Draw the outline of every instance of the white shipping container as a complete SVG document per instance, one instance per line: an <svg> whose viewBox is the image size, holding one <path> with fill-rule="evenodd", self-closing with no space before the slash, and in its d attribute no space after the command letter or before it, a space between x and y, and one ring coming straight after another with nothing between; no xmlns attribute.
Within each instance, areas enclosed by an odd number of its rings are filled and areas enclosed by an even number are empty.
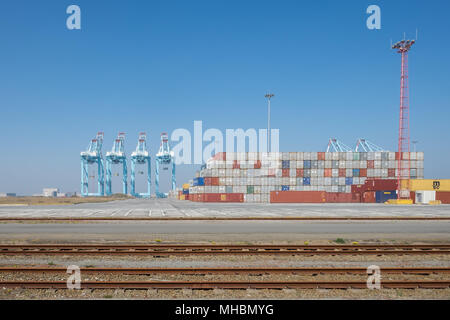
<svg viewBox="0 0 450 320"><path fill-rule="evenodd" d="M292 169L292 167L289 172L290 177L296 177L296 169Z"/></svg>
<svg viewBox="0 0 450 320"><path fill-rule="evenodd" d="M289 160L292 161L296 161L297 159L297 153L295 152L290 152L289 155Z"/></svg>
<svg viewBox="0 0 450 320"><path fill-rule="evenodd" d="M346 182L345 177L339 177L338 185L339 184L341 186L345 186Z"/></svg>
<svg viewBox="0 0 450 320"><path fill-rule="evenodd" d="M304 160L303 153L304 152L297 152L296 155L296 160L298 161L302 161Z"/></svg>
<svg viewBox="0 0 450 320"><path fill-rule="evenodd" d="M343 160L339 161L338 165L339 169L343 169L347 168L348 163L350 163L350 168L351 166L351 161L346 161Z"/></svg>
<svg viewBox="0 0 450 320"><path fill-rule="evenodd" d="M337 169L332 169L332 177L338 177L339 175L339 170Z"/></svg>
<svg viewBox="0 0 450 320"><path fill-rule="evenodd" d="M431 201L437 200L436 199L436 192L434 191L416 191L415 198L415 202L418 203L423 204L427 204Z"/></svg>

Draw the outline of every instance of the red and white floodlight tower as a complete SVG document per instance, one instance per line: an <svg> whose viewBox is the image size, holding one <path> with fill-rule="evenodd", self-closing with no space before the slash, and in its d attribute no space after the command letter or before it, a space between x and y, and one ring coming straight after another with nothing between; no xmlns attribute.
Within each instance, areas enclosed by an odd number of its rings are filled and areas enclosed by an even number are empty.
<svg viewBox="0 0 450 320"><path fill-rule="evenodd" d="M410 49L415 42L415 40L401 40L391 47L401 54L401 75L400 98L399 130L398 143L398 159L397 157L398 165L397 170L398 190L398 199L409 199L410 197L409 187L410 173L410 140L409 117L409 89L408 66L408 53ZM406 180L408 184L402 184L402 180Z"/></svg>

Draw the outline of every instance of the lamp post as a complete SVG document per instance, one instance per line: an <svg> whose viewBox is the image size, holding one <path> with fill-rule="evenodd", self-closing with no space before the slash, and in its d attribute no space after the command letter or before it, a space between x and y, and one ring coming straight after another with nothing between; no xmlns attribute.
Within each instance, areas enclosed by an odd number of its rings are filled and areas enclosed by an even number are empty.
<svg viewBox="0 0 450 320"><path fill-rule="evenodd" d="M270 130L270 114L271 102L271 98L275 95L271 93L269 93L265 95L265 99L266 97L268 100L268 124L267 137L268 135L267 144L267 152L270 152L270 135L271 137Z"/></svg>

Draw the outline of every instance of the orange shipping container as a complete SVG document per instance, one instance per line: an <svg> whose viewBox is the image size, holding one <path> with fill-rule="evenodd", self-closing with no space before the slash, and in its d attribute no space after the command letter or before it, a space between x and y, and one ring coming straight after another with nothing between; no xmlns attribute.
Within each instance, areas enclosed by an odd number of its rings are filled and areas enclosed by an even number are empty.
<svg viewBox="0 0 450 320"><path fill-rule="evenodd" d="M318 152L317 156L318 154L318 160L325 160L325 152Z"/></svg>
<svg viewBox="0 0 450 320"><path fill-rule="evenodd" d="M270 194L270 202L273 203L322 203L326 202L326 192L322 191L272 191Z"/></svg>
<svg viewBox="0 0 450 320"><path fill-rule="evenodd" d="M282 169L282 177L289 177L289 170L291 169Z"/></svg>
<svg viewBox="0 0 450 320"><path fill-rule="evenodd" d="M375 203L376 201L376 192L372 191L368 191L363 193L362 202L367 203Z"/></svg>
<svg viewBox="0 0 450 320"><path fill-rule="evenodd" d="M260 169L261 167L261 161L260 160L256 160L254 165L254 169Z"/></svg>
<svg viewBox="0 0 450 320"><path fill-rule="evenodd" d="M219 177L212 177L211 180L211 185L214 186L219 186Z"/></svg>
<svg viewBox="0 0 450 320"><path fill-rule="evenodd" d="M339 177L346 177L346 169L339 169Z"/></svg>
<svg viewBox="0 0 450 320"><path fill-rule="evenodd" d="M359 176L362 177L367 177L367 169L360 169L360 173Z"/></svg>
<svg viewBox="0 0 450 320"><path fill-rule="evenodd" d="M324 169L324 176L327 177L331 177L332 175L332 169Z"/></svg>
<svg viewBox="0 0 450 320"><path fill-rule="evenodd" d="M296 176L299 177L303 177L304 173L304 169L296 169Z"/></svg>
<svg viewBox="0 0 450 320"><path fill-rule="evenodd" d="M368 160L367 163L367 168L370 169L374 169L374 160Z"/></svg>

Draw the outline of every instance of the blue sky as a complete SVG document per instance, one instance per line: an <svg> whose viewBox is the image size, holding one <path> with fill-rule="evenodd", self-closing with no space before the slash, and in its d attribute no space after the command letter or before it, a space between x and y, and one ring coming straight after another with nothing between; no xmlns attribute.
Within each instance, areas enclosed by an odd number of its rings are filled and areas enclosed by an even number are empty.
<svg viewBox="0 0 450 320"><path fill-rule="evenodd" d="M398 131L400 56L390 49L390 40L401 40L404 31L411 38L419 28L419 40L410 53L411 138L419 141L418 149L425 152L425 177L450 178L449 122L450 81L449 42L448 1L260 1L209 0L199 1L115 1L55 0L37 1L3 0L0 12L1 68L0 75L0 151L0 192L37 193L44 187L58 187L64 191L79 191L80 175L79 155L99 129L105 132L104 152L110 149L118 131L127 132L126 149L129 154L135 148L139 131L148 132L152 155L158 150L160 132L183 128L193 130L193 120L203 120L203 128L264 128L267 122L265 92L272 91L276 94L272 106L272 127L280 129L280 151L324 151L329 137L335 136L352 147L360 136L395 151ZM365 9L373 3L381 7L381 30L367 30ZM82 12L82 30L68 30L66 8L71 4L80 5ZM180 184L193 175L193 168L184 166L178 169L177 179Z"/></svg>

